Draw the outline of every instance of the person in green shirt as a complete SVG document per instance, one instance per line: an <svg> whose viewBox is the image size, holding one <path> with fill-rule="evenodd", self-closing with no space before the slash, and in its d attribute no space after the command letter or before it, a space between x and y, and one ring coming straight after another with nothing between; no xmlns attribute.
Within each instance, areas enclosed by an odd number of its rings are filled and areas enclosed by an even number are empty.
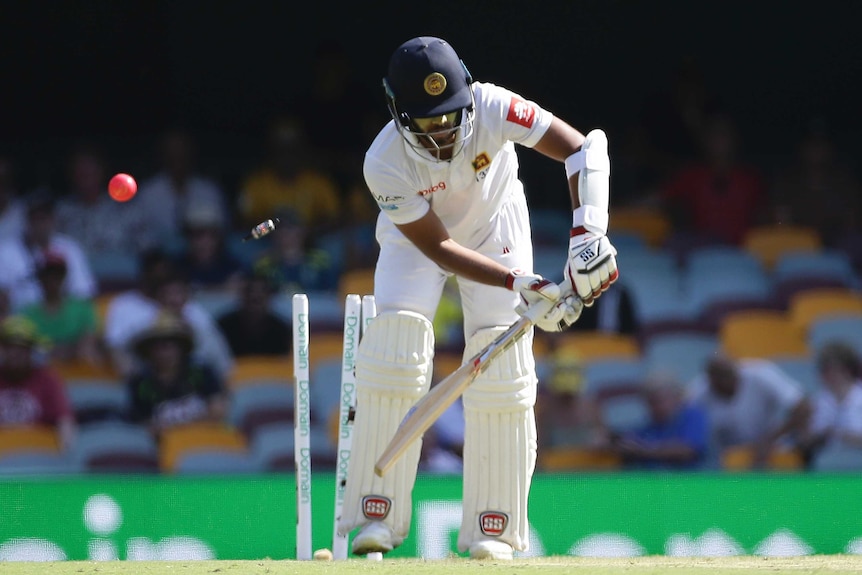
<svg viewBox="0 0 862 575"><path fill-rule="evenodd" d="M62 290L67 270L65 261L60 255L48 252L37 268L37 275L43 294L41 301L25 306L20 313L30 319L36 326L40 334L49 341L51 360L72 361L81 360L98 364L102 358L99 350L97 318L94 301L67 295Z"/></svg>

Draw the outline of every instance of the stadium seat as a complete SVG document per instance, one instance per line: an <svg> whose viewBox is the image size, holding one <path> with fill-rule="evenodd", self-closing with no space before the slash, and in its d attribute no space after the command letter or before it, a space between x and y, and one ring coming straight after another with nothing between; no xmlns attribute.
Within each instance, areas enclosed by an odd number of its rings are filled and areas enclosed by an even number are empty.
<svg viewBox="0 0 862 575"><path fill-rule="evenodd" d="M752 448L742 446L725 449L720 455L721 468L726 471L747 471L752 469L754 465L755 453ZM804 468L804 461L802 456L799 452L789 449L776 449L768 455L765 465L765 469L776 471L797 471Z"/></svg>
<svg viewBox="0 0 862 575"><path fill-rule="evenodd" d="M862 449L841 445L830 445L815 454L811 461L810 469L815 472L853 472L857 475L862 469Z"/></svg>
<svg viewBox="0 0 862 575"><path fill-rule="evenodd" d="M228 380L229 388L236 389L248 385L257 385L263 383L279 383L285 385L293 385L293 362L291 356L262 356L241 356L236 358Z"/></svg>
<svg viewBox="0 0 862 575"><path fill-rule="evenodd" d="M631 336L620 334L595 331L568 331L560 334L556 339L555 348L556 352L576 354L585 363L596 360L616 358L623 358L638 359L640 352L637 340Z"/></svg>
<svg viewBox="0 0 862 575"><path fill-rule="evenodd" d="M233 310L237 306L239 301L237 297L233 292L226 290L199 290L193 294L192 300L198 304L214 318L217 319L226 312Z"/></svg>
<svg viewBox="0 0 862 575"><path fill-rule="evenodd" d="M99 290L107 292L130 288L136 283L139 273L139 265L138 258L132 253L125 251L116 252L112 251L87 253L88 259L92 273L99 286Z"/></svg>
<svg viewBox="0 0 862 575"><path fill-rule="evenodd" d="M810 395L820 389L820 379L815 360L811 357L782 357L778 356L771 359L777 368L784 372L791 378L799 383L805 393Z"/></svg>
<svg viewBox="0 0 862 575"><path fill-rule="evenodd" d="M560 238L567 238L572 225L572 214L570 210L566 209L532 208L530 212L530 221L534 245L539 247L546 246L560 248ZM562 271L562 263L560 263L558 272Z"/></svg>
<svg viewBox="0 0 862 575"><path fill-rule="evenodd" d="M622 460L618 455L606 451L572 447L560 447L548 448L539 448L537 466L541 471L548 472L581 471L597 471L616 470L622 468Z"/></svg>
<svg viewBox="0 0 862 575"><path fill-rule="evenodd" d="M295 470L294 457L295 436L293 425L276 423L260 427L250 440L249 451L258 468L264 471L291 471Z"/></svg>
<svg viewBox="0 0 862 575"><path fill-rule="evenodd" d="M324 332L340 332L343 328L344 300L338 293L327 291L306 292L309 302L309 329L311 333ZM292 324L293 293L280 292L271 298L270 310L290 325Z"/></svg>
<svg viewBox="0 0 862 575"><path fill-rule="evenodd" d="M651 418L650 411L645 397L638 386L633 388L608 390L605 394L599 395L598 406L603 424L610 430L617 433L624 433L634 431L648 424Z"/></svg>
<svg viewBox="0 0 862 575"><path fill-rule="evenodd" d="M56 430L45 426L22 426L18 427L0 427L0 459L17 453L26 452L59 453L60 449L59 440Z"/></svg>
<svg viewBox="0 0 862 575"><path fill-rule="evenodd" d="M675 376L681 382L689 382L703 369L706 362L718 352L720 346L717 335L708 333L666 333L655 335L645 340L643 350L644 362L649 373L669 373Z"/></svg>
<svg viewBox="0 0 862 575"><path fill-rule="evenodd" d="M846 288L821 288L798 292L791 298L788 308L788 312L794 324L800 329L806 332L815 321L831 317L862 316L862 292Z"/></svg>
<svg viewBox="0 0 862 575"><path fill-rule="evenodd" d="M803 226L769 225L763 225L752 228L743 239L742 246L746 250L759 259L768 270L772 270L777 261L785 254L793 252L815 252L822 249L822 240L815 229Z"/></svg>
<svg viewBox="0 0 862 575"><path fill-rule="evenodd" d="M862 356L862 315L852 315L845 317L837 317L831 316L815 320L809 325L807 336L809 347L815 352L819 350L826 344L832 341L840 341L851 346Z"/></svg>
<svg viewBox="0 0 862 575"><path fill-rule="evenodd" d="M688 273L684 279L684 291L689 303L689 307L702 323L712 329L716 329L724 316L735 311L753 309L776 309L778 306L771 296L770 283L765 273L756 271L735 273Z"/></svg>
<svg viewBox="0 0 862 575"><path fill-rule="evenodd" d="M433 364L433 380L438 381L443 379L458 369L462 364L462 354L451 352L435 353Z"/></svg>
<svg viewBox="0 0 862 575"><path fill-rule="evenodd" d="M95 379L76 379L67 381L66 389L68 397L78 423L83 424L105 420L124 420L129 416L130 400L128 389L120 381Z"/></svg>
<svg viewBox="0 0 862 575"><path fill-rule="evenodd" d="M74 475L83 471L74 459L70 458L63 454L38 451L23 451L0 458L0 476L14 475L19 476L23 475L43 477L49 475Z"/></svg>
<svg viewBox="0 0 862 575"><path fill-rule="evenodd" d="M615 233L620 232L631 232L641 237L649 246L660 247L666 240L671 230L671 224L669 218L661 211L646 207L617 207L612 212L609 222L608 234L612 241Z"/></svg>
<svg viewBox="0 0 862 575"><path fill-rule="evenodd" d="M253 435L256 429L260 426L275 422L292 422L294 418L295 391L293 385L286 385L282 383L275 382L241 386L234 390L230 398L228 413L228 420L233 427L240 430L247 436Z"/></svg>
<svg viewBox="0 0 862 575"><path fill-rule="evenodd" d="M326 421L333 409L340 405L341 385L343 371L342 366L342 357L329 358L316 363L310 374L310 395L312 418L316 421Z"/></svg>
<svg viewBox="0 0 862 575"><path fill-rule="evenodd" d="M646 367L640 357L622 357L624 358L601 359L583 363L584 392L590 394L598 394L612 389L636 387L642 385L647 375Z"/></svg>
<svg viewBox="0 0 862 575"><path fill-rule="evenodd" d="M828 249L821 251L786 252L779 257L772 271L775 284L780 285L786 282L810 278L832 280L848 287L857 287L859 279L854 269L849 255L841 251Z"/></svg>
<svg viewBox="0 0 862 575"><path fill-rule="evenodd" d="M340 362L342 357L344 341L343 328L342 322L342 329L337 331L322 333L311 334L309 338L309 348L308 352L309 358L309 368L313 370L320 362L336 360Z"/></svg>
<svg viewBox="0 0 862 575"><path fill-rule="evenodd" d="M255 460L248 454L231 450L218 449L192 452L181 455L176 463L175 472L180 475L192 475L196 474L215 475L226 475L258 473L262 470Z"/></svg>
<svg viewBox="0 0 862 575"><path fill-rule="evenodd" d="M85 471L95 473L153 473L158 471L158 447L150 430L144 425L116 422L101 422L82 426L72 447L71 455Z"/></svg>
<svg viewBox="0 0 862 575"><path fill-rule="evenodd" d="M168 429L162 432L160 438L159 461L160 469L164 472L171 472L175 471L176 464L182 456L189 452L219 450L245 451L247 447L246 439L240 431L227 425L216 423L195 423Z"/></svg>
<svg viewBox="0 0 862 575"><path fill-rule="evenodd" d="M111 366L107 364L95 364L85 361L60 361L52 362L50 366L65 382L82 381L92 381L96 380L105 382L112 381L119 383L122 379L119 373Z"/></svg>
<svg viewBox="0 0 862 575"><path fill-rule="evenodd" d="M771 358L779 356L802 357L807 356L809 352L803 332L786 313L773 310L749 310L735 312L725 317L719 327L718 335L722 351L733 359L753 358Z"/></svg>
<svg viewBox="0 0 862 575"><path fill-rule="evenodd" d="M683 267L687 275L705 275L710 276L721 275L726 276L763 275L766 271L761 261L752 254L736 246L711 245L692 249L686 254Z"/></svg>
<svg viewBox="0 0 862 575"><path fill-rule="evenodd" d="M357 268L343 272L339 278L338 293L342 303L348 294L353 294L366 295L374 293L374 268Z"/></svg>

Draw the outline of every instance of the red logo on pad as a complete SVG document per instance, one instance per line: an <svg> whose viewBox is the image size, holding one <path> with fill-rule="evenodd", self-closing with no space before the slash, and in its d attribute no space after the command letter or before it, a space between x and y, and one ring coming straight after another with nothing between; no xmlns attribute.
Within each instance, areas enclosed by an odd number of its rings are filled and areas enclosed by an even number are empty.
<svg viewBox="0 0 862 575"><path fill-rule="evenodd" d="M535 119L536 111L535 107L521 99L512 96L508 112L507 121L519 124L527 128L531 128Z"/></svg>
<svg viewBox="0 0 862 575"><path fill-rule="evenodd" d="M391 499L382 496L371 495L363 497L362 501L362 507L365 517L372 520L382 520L388 515L391 505Z"/></svg>
<svg viewBox="0 0 862 575"><path fill-rule="evenodd" d="M502 535L506 528L508 521L508 515L501 512L487 511L480 514L479 519L481 532L488 536L497 537Z"/></svg>

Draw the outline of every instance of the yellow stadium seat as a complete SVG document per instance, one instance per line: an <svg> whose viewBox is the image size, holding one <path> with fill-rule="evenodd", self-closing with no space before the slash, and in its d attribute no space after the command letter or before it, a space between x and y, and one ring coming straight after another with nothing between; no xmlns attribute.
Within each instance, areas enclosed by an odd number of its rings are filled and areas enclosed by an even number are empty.
<svg viewBox="0 0 862 575"><path fill-rule="evenodd" d="M291 384L293 376L293 362L291 356L262 356L243 356L237 357L228 380L229 386L234 388L266 381L270 382L283 381L287 384Z"/></svg>
<svg viewBox="0 0 862 575"><path fill-rule="evenodd" d="M753 468L755 456L753 448L745 446L727 448L721 455L721 468L728 471L747 471ZM792 471L804 469L804 461L800 453L791 449L776 449L769 454L764 467L770 470Z"/></svg>
<svg viewBox="0 0 862 575"><path fill-rule="evenodd" d="M633 336L595 331L571 331L561 333L555 340L553 346L553 352L573 353L585 362L597 360L619 358L636 358L640 356L640 350L638 342Z"/></svg>
<svg viewBox="0 0 862 575"><path fill-rule="evenodd" d="M226 451L245 452L247 448L246 438L237 430L220 423L194 423L167 429L161 433L159 448L159 463L161 471L170 472L175 470L177 463L184 454L195 451Z"/></svg>
<svg viewBox="0 0 862 575"><path fill-rule="evenodd" d="M51 363L51 366L54 370L64 381L85 380L95 380L118 381L122 378L119 373L114 367L107 364L96 364L85 361L59 361Z"/></svg>
<svg viewBox="0 0 862 575"><path fill-rule="evenodd" d="M748 232L743 240L743 248L760 260L767 269L771 269L781 256L787 253L805 251L814 252L822 249L822 240L815 229L803 226L765 225L753 228Z"/></svg>
<svg viewBox="0 0 862 575"><path fill-rule="evenodd" d="M818 288L805 290L798 292L791 297L788 309L790 317L795 325L805 332L816 321L821 318L831 316L862 316L862 293L848 288L834 287L836 288Z"/></svg>
<svg viewBox="0 0 862 575"><path fill-rule="evenodd" d="M650 247L658 247L662 245L671 231L670 221L664 213L652 208L638 207L613 208L609 222L609 236L613 242L613 232L620 231L632 233L641 237Z"/></svg>
<svg viewBox="0 0 862 575"><path fill-rule="evenodd" d="M20 451L39 451L51 453L58 453L60 449L58 434L52 427L38 426L26 426L0 427L0 457Z"/></svg>
<svg viewBox="0 0 862 575"><path fill-rule="evenodd" d="M448 376L460 367L462 363L462 354L446 352L447 353L436 353L433 362L433 379L438 382Z"/></svg>
<svg viewBox="0 0 862 575"><path fill-rule="evenodd" d="M782 356L790 357L807 356L809 351L804 334L792 321L786 313L773 310L746 310L730 313L724 317L719 327L719 339L722 351L733 359L752 358L770 358Z"/></svg>
<svg viewBox="0 0 862 575"><path fill-rule="evenodd" d="M343 332L324 332L311 334L309 338L309 357L310 369L322 361L326 361L341 358L343 353L343 347L344 339Z"/></svg>
<svg viewBox="0 0 862 575"><path fill-rule="evenodd" d="M551 472L555 471L588 470L613 470L621 468L622 462L620 457L610 452L571 447L560 447L556 448L544 448L539 450L537 465L540 470Z"/></svg>
<svg viewBox="0 0 862 575"><path fill-rule="evenodd" d="M374 268L357 268L348 270L342 273L339 279L339 294L342 300L349 294L369 295L374 293Z"/></svg>

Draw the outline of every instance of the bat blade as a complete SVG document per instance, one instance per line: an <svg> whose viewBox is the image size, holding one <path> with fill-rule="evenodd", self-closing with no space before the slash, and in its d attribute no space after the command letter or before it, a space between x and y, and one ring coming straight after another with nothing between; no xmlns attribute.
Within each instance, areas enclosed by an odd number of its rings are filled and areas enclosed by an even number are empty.
<svg viewBox="0 0 862 575"><path fill-rule="evenodd" d="M416 440L420 439L433 424L466 390L475 378L485 370L491 361L527 332L532 325L531 318L522 317L481 351L436 385L407 412L392 439L379 457L375 465L375 473L381 477L387 472Z"/></svg>

